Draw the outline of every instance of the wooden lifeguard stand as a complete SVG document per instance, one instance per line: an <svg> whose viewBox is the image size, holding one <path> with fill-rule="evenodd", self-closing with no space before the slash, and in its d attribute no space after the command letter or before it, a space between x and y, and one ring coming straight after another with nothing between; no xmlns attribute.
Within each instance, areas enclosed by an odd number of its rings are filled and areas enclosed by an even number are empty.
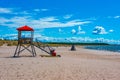
<svg viewBox="0 0 120 80"><path fill-rule="evenodd" d="M17 27L18 33L18 45L17 46L13 57L17 57L16 56L18 57L21 52L25 50L28 50L31 54L32 52L32 56L36 56L36 53L35 48L33 44L33 43L34 29L26 25L18 28ZM31 48L32 49L29 48L30 46ZM29 33L29 34L28 35L28 33ZM24 48L21 48L22 47Z"/></svg>

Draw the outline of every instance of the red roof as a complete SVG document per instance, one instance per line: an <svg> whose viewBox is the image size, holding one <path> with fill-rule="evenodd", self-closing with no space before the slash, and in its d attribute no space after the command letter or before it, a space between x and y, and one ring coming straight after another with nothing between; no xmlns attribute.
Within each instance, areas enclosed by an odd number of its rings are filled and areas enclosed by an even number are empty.
<svg viewBox="0 0 120 80"><path fill-rule="evenodd" d="M16 29L19 31L34 31L34 29L26 25L18 28Z"/></svg>

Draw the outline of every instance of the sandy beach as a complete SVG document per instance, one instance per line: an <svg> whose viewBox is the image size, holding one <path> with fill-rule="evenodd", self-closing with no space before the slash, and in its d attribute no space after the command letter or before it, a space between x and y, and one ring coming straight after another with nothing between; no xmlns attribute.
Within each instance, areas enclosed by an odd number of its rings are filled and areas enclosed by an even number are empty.
<svg viewBox="0 0 120 80"><path fill-rule="evenodd" d="M14 53L16 46L10 46L12 47L5 46L1 46L0 49L0 80L120 80L120 53L114 52L101 51L84 49L82 47L78 46L75 48L78 50L74 51L70 51L70 47L55 47L57 54L61 55L61 57L42 57L39 55L49 55L36 48L37 56L35 57L31 57L31 53L27 52L29 51L25 51L19 55L22 57L17 58L13 58Z"/></svg>

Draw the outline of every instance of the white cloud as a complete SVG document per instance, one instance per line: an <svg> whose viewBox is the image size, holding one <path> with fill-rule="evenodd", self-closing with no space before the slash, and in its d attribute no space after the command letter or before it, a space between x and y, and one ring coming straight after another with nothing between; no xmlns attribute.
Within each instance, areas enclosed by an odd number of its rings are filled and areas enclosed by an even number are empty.
<svg viewBox="0 0 120 80"><path fill-rule="evenodd" d="M100 26L96 26L93 31L92 33L95 34L107 34L107 33L104 27Z"/></svg>
<svg viewBox="0 0 120 80"><path fill-rule="evenodd" d="M15 27L22 26L28 24L29 24L29 20L27 20L27 17L14 17L9 19L7 18L0 18L0 20L3 20L1 21L0 21L0 25L10 27Z"/></svg>
<svg viewBox="0 0 120 80"><path fill-rule="evenodd" d="M111 29L110 31L109 29L109 32L113 32L115 31Z"/></svg>
<svg viewBox="0 0 120 80"><path fill-rule="evenodd" d="M0 17L0 25L10 27L16 27L26 25L28 25L35 28L44 28L59 27L66 27L75 26L87 24L92 22L88 21L83 21L76 19L68 21L64 21L64 22L57 18L53 16L40 18L38 16L38 19L36 19L31 15L35 14L31 12L30 14L28 11L20 11L20 9L18 13L16 10L18 9L12 8L0 8L0 13L5 13L14 14L13 16L8 18L2 17ZM34 11L48 11L48 9L34 9ZM67 16L63 17L67 19L72 17L72 15L65 15Z"/></svg>
<svg viewBox="0 0 120 80"><path fill-rule="evenodd" d="M115 20L116 19L120 18L120 16L114 16Z"/></svg>
<svg viewBox="0 0 120 80"><path fill-rule="evenodd" d="M9 8L0 8L0 13L12 13L12 10Z"/></svg>
<svg viewBox="0 0 120 80"><path fill-rule="evenodd" d="M118 40L108 39L100 37L102 38L97 38L83 37L78 37L64 38L57 38L44 36L41 36L36 38L41 41L52 42L88 42L86 43L90 42L88 43L94 42L101 43L105 43L116 44L120 44L120 41Z"/></svg>
<svg viewBox="0 0 120 80"><path fill-rule="evenodd" d="M0 7L0 13L13 14L15 14L20 15L18 14L22 15L20 14L26 15L30 15L31 14L32 15L36 13L30 12L28 11L30 10L25 11L21 11L21 9L19 8L4 8ZM33 11L37 12L48 11L48 9L34 9Z"/></svg>
<svg viewBox="0 0 120 80"><path fill-rule="evenodd" d="M115 18L113 19L119 19L120 17L120 16L109 16L106 18L113 18L111 19Z"/></svg>
<svg viewBox="0 0 120 80"><path fill-rule="evenodd" d="M85 34L86 32L82 30L80 26L78 26L78 30L72 29L71 32L73 34Z"/></svg>
<svg viewBox="0 0 120 80"><path fill-rule="evenodd" d="M18 11L19 8L0 8L0 13L6 13L7 14L21 15L22 14L22 15L28 15L28 14L31 14L31 13L28 12L26 11ZM32 14L33 14L33 13Z"/></svg>
<svg viewBox="0 0 120 80"><path fill-rule="evenodd" d="M82 30L80 25L79 27L78 25L78 31L81 31Z"/></svg>
<svg viewBox="0 0 120 80"><path fill-rule="evenodd" d="M91 42L89 43L93 42L104 43L116 44L120 44L120 40L108 39L104 38L100 37L102 38L98 38L84 37L78 37L64 38L59 38L49 37L38 34L36 34L34 38L35 39L40 40L38 41L42 41L46 42L44 41L49 42L88 42L86 43ZM5 35L0 37L0 38L4 39L3 38L12 40L17 39L17 34L7 34Z"/></svg>
<svg viewBox="0 0 120 80"><path fill-rule="evenodd" d="M90 23L90 21L83 21L83 22L79 20L80 21L76 20L72 20L70 21L69 21L65 23L61 23L60 25L61 27L74 26L86 24Z"/></svg>
<svg viewBox="0 0 120 80"><path fill-rule="evenodd" d="M91 22L89 21L85 21L81 22L80 20L73 20L66 22L60 22L59 19L58 19L54 17L47 17L41 18L37 20L32 18L28 16L24 17L18 17L14 16L16 17L10 18L9 19L7 18L1 17L0 20L0 25L5 26L12 27L16 27L26 25L28 25L35 28L43 28L58 27L68 27L73 26L87 24ZM11 24L8 24L9 23Z"/></svg>
<svg viewBox="0 0 120 80"><path fill-rule="evenodd" d="M73 29L71 30L72 34L75 34L77 32L75 31L77 30Z"/></svg>
<svg viewBox="0 0 120 80"><path fill-rule="evenodd" d="M42 11L48 11L48 9L34 9L33 11L39 12Z"/></svg>
<svg viewBox="0 0 120 80"><path fill-rule="evenodd" d="M65 14L64 19L68 19L72 17L74 15L66 15Z"/></svg>
<svg viewBox="0 0 120 80"><path fill-rule="evenodd" d="M85 34L86 32L82 30L81 26L78 26L78 30L77 34Z"/></svg>
<svg viewBox="0 0 120 80"><path fill-rule="evenodd" d="M40 18L40 21L43 22L55 21L59 20L57 18L53 17L43 17L45 18Z"/></svg>
<svg viewBox="0 0 120 80"><path fill-rule="evenodd" d="M9 22L9 19L3 18L5 17L0 17L0 24L2 24L6 22Z"/></svg>
<svg viewBox="0 0 120 80"><path fill-rule="evenodd" d="M48 11L48 9L41 9L41 11Z"/></svg>
<svg viewBox="0 0 120 80"><path fill-rule="evenodd" d="M31 13L26 12L28 11L22 11L24 12L20 12L16 14L26 14L24 15L28 14L27 15Z"/></svg>

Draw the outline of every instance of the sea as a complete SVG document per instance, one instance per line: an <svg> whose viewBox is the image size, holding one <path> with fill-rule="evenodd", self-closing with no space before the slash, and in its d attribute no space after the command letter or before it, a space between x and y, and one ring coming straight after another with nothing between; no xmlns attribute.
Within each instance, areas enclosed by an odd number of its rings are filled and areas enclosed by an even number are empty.
<svg viewBox="0 0 120 80"><path fill-rule="evenodd" d="M87 49L100 50L105 51L109 51L116 52L120 53L120 45L100 45L98 46L85 46L86 50Z"/></svg>

